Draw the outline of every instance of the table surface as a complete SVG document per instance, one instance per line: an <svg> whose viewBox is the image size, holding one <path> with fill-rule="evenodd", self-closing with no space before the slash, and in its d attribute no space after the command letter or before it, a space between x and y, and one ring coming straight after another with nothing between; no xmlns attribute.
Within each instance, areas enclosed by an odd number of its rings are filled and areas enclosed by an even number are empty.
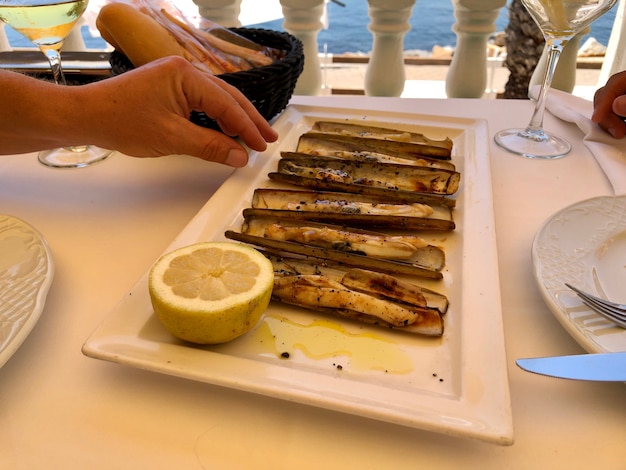
<svg viewBox="0 0 626 470"><path fill-rule="evenodd" d="M37 163L34 155L0 156L0 212L21 218L36 227L48 241L55 259L56 271L43 314L29 336L0 371L0 467L16 469L72 468L231 469L266 468L461 468L625 468L626 405L624 384L564 381L522 372L515 364L515 358L585 353L581 347L568 335L543 302L533 280L530 250L533 237L546 218L565 206L590 197L611 194L610 185L586 147L576 127L546 115L545 126L573 142L571 155L556 161L535 161L507 154L491 142L490 152L503 315L515 437L512 447L403 427L146 371L85 357L80 346L232 172L229 168L183 156L136 160L119 154L102 163L80 170L50 170ZM500 128L524 125L531 114L531 102L496 100L423 100L351 97L294 97L293 103L389 110L426 114L487 119L490 137Z"/></svg>

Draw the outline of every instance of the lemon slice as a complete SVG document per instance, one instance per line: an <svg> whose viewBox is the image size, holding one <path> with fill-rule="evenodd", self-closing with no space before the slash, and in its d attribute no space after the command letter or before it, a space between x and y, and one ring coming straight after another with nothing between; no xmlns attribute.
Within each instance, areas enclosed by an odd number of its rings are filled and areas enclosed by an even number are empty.
<svg viewBox="0 0 626 470"><path fill-rule="evenodd" d="M164 255L154 264L149 275L149 293L155 313L167 330L175 336L186 341L202 344L215 344L230 341L244 334L254 327L269 303L273 286L274 273L271 262L257 250L243 244L232 242L204 242L180 248Z"/></svg>

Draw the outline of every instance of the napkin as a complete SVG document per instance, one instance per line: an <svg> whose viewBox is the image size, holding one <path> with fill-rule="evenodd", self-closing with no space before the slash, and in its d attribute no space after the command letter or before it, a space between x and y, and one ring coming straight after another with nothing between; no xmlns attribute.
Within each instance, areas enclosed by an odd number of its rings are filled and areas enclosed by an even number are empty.
<svg viewBox="0 0 626 470"><path fill-rule="evenodd" d="M615 139L603 130L595 123L591 121L593 106L592 102L563 91L551 88L548 93L546 104L546 109L556 117L565 121L575 123L584 134L583 142L594 156L610 182L616 195L626 193L626 139Z"/></svg>

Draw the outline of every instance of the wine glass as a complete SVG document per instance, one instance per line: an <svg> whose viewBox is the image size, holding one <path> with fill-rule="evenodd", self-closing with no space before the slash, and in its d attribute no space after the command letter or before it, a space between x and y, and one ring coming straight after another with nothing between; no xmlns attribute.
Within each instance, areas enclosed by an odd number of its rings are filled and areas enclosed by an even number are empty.
<svg viewBox="0 0 626 470"><path fill-rule="evenodd" d="M63 73L60 52L63 42L86 9L88 4L88 0L0 0L0 20L10 26L38 46L49 61L54 81L61 86L67 84ZM62 168L76 168L85 166L102 160L110 155L111 151L88 145L77 146L43 151L38 156L40 162L49 167Z"/></svg>
<svg viewBox="0 0 626 470"><path fill-rule="evenodd" d="M549 50L548 61L543 79L543 83L535 105L535 108L529 123L525 129L508 129L498 132L495 136L495 142L500 146L509 151L529 158L544 159L553 159L565 156L571 150L571 145L565 140L557 136L545 132L543 128L543 121L547 95L559 58L564 46L578 33L596 19L611 9L618 0L520 0L540 28L546 40L546 46Z"/></svg>

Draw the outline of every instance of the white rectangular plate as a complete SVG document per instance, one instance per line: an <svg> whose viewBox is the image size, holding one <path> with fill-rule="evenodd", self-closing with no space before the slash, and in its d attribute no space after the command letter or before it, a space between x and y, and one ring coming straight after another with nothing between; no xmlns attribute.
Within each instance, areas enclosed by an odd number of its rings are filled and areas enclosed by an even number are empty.
<svg viewBox="0 0 626 470"><path fill-rule="evenodd" d="M294 150L299 136L308 130L317 119L361 122L421 132L432 138L450 137L454 140L453 161L463 176L455 213L457 228L453 233L423 234L430 242L444 247L448 259L443 281L419 282L447 295L451 305L445 317L445 331L442 338L428 338L339 319L272 302L264 317L253 331L227 344L203 347L186 344L169 335L154 316L148 293L146 273L84 344L83 351L86 355L150 370L417 428L505 444L513 443L512 422L502 323L486 123L480 120L373 111L291 105L274 124L281 138L263 153L251 155L250 164L232 175L174 241L167 251L196 242L224 240L224 230L241 230L241 211L250 205L253 189L272 185L266 174L275 170L282 150Z"/></svg>

